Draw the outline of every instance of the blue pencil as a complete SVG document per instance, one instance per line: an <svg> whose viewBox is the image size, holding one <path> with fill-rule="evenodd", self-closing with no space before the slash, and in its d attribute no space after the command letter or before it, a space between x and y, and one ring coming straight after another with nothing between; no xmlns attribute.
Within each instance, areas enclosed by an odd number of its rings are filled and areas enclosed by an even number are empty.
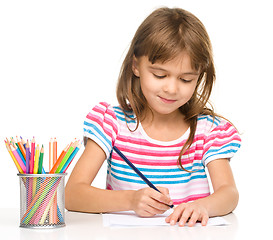
<svg viewBox="0 0 273 240"><path fill-rule="evenodd" d="M115 146L113 146L113 148L120 157L134 170L139 177L141 177L142 180L150 187L159 192L160 192L144 175L134 166L120 150ZM168 206L171 208L172 208L175 206L173 205Z"/></svg>

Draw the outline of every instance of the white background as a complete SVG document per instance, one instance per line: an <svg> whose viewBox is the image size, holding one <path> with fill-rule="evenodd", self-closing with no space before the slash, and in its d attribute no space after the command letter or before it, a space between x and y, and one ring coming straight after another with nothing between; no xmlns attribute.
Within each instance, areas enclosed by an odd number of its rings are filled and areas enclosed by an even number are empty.
<svg viewBox="0 0 273 240"><path fill-rule="evenodd" d="M137 28L147 15L159 6L180 7L192 12L205 24L213 45L217 75L217 81L211 99L217 112L226 117L234 123L242 135L243 145L231 162L240 195L240 202L235 212L251 215L253 211L261 213L259 221L266 221L272 213L270 194L272 190L272 142L270 136L273 136L272 123L272 45L273 41L272 26L273 18L270 1L219 1L215 0L185 1L166 0L110 1L55 0L39 1L18 1L0 1L0 102L1 106L0 127L0 207L8 208L19 207L19 182L16 168L5 147L4 137L19 136L30 139L35 135L37 143L45 145L45 168L48 172L48 142L51 137L56 137L58 141L58 154L74 137L82 139L82 129L84 118L91 107L100 101L105 101L116 104L115 88L121 64L133 36ZM96 186L105 188L105 166L94 181ZM71 172L83 149L82 149L67 172Z"/></svg>

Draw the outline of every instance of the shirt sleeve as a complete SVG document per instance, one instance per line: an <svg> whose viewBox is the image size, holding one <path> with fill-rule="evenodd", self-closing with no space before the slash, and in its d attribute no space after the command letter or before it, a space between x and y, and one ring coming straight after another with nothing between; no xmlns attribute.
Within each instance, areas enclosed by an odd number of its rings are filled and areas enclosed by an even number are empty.
<svg viewBox="0 0 273 240"><path fill-rule="evenodd" d="M113 109L109 104L104 102L101 102L93 108L87 115L84 122L84 143L86 144L88 138L92 140L98 144L103 150L108 158L109 158L113 146L117 135L118 129L117 119L115 113Z"/></svg>
<svg viewBox="0 0 273 240"><path fill-rule="evenodd" d="M225 158L229 159L233 157L236 152L237 152L241 145L241 139L238 132L234 126L229 122L223 119L222 118L218 126L214 127L208 134L205 139L204 144L204 152L203 159L204 165L206 165L210 162L217 159L221 159Z"/></svg>

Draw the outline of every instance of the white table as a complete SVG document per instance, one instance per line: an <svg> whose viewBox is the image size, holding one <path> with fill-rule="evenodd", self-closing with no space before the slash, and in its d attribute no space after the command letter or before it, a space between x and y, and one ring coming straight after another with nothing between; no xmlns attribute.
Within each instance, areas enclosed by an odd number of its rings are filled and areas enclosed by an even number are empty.
<svg viewBox="0 0 273 240"><path fill-rule="evenodd" d="M0 230L1 236L9 236L4 239L37 240L49 240L54 239L59 240L66 239L64 240L75 239L79 240L90 239L94 240L96 239L127 240L144 239L142 240L151 239L163 240L190 239L216 239L218 240L247 239L246 237L254 237L252 239L259 237L265 239L273 239L270 235L261 234L261 229L266 226L262 225L251 225L252 219L245 215L242 219L238 217L236 213L232 213L224 217L228 221L232 224L225 226L193 227L194 228L186 227L182 228L177 226L145 227L116 228L112 227L104 227L102 223L102 214L92 214L72 212L65 212L65 218L66 226L53 229L29 229L19 227L19 209L13 208L8 209L0 208Z"/></svg>

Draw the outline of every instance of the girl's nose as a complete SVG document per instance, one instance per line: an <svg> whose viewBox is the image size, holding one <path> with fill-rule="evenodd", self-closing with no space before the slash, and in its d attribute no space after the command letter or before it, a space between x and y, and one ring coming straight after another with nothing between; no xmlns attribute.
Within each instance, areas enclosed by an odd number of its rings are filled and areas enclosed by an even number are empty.
<svg viewBox="0 0 273 240"><path fill-rule="evenodd" d="M163 91L168 93L171 94L176 94L178 90L178 83L177 79L173 78L170 78L166 79L166 80L163 87Z"/></svg>

